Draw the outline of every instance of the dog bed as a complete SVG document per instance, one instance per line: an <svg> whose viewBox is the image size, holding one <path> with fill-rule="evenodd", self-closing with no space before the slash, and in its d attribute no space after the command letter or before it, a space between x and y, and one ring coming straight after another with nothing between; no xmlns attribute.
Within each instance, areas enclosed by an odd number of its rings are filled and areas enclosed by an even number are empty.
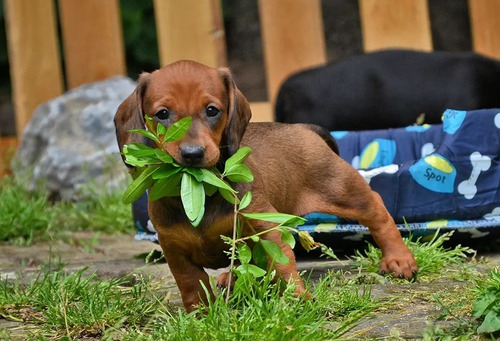
<svg viewBox="0 0 500 341"><path fill-rule="evenodd" d="M381 195L388 210L402 232L410 232L415 236L433 234L436 229L465 231L469 238L500 236L500 109L465 111L447 109L443 115L443 123L439 125L412 126L405 128L356 132L338 131L332 133L338 143L341 157L357 169L374 190ZM369 235L368 228L353 222L318 212L307 215L307 223L299 228L314 234L321 239L342 239L354 241L362 240ZM135 239L156 241L154 228L147 218L146 195L133 204L134 217L138 231Z"/></svg>

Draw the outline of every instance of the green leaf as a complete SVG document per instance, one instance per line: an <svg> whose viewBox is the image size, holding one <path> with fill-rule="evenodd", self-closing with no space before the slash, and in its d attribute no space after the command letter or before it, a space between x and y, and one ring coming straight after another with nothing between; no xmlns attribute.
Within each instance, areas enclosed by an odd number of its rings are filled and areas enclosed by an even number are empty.
<svg viewBox="0 0 500 341"><path fill-rule="evenodd" d="M166 132L163 139L164 142L171 142L179 140L186 134L190 127L192 122L192 117L186 117L171 125Z"/></svg>
<svg viewBox="0 0 500 341"><path fill-rule="evenodd" d="M284 228L285 229L280 229L281 233L281 238L284 243L289 245L292 249L295 247L296 241L294 235L288 230Z"/></svg>
<svg viewBox="0 0 500 341"><path fill-rule="evenodd" d="M260 239L261 238L257 235L251 235L250 237L253 242L257 243Z"/></svg>
<svg viewBox="0 0 500 341"><path fill-rule="evenodd" d="M269 256L276 262L282 264L287 264L290 262L289 258L285 255L279 245L271 241L262 239L259 243L260 244L261 244L264 249Z"/></svg>
<svg viewBox="0 0 500 341"><path fill-rule="evenodd" d="M150 132L153 132L154 130L153 118L146 115L145 116L145 121L147 128Z"/></svg>
<svg viewBox="0 0 500 341"><path fill-rule="evenodd" d="M183 204L184 209L187 216L192 223L198 220L204 206L205 202L205 193L203 185L199 182L190 174L185 172L186 173L182 173L181 188L181 200Z"/></svg>
<svg viewBox="0 0 500 341"><path fill-rule="evenodd" d="M163 162L166 163L171 163L173 162L173 158L167 153L164 151L160 149L155 149L155 156Z"/></svg>
<svg viewBox="0 0 500 341"><path fill-rule="evenodd" d="M159 144L160 142L158 138L152 133L146 130L142 129L132 129L128 131L132 133L137 133L146 137L158 143Z"/></svg>
<svg viewBox="0 0 500 341"><path fill-rule="evenodd" d="M254 180L253 174L252 173L250 169L246 166L242 164L237 164L228 169L228 171L223 175L226 177L231 181L236 182L250 182Z"/></svg>
<svg viewBox="0 0 500 341"><path fill-rule="evenodd" d="M211 196L217 192L218 190L218 188L217 187L207 183L203 183L204 188L207 196Z"/></svg>
<svg viewBox="0 0 500 341"><path fill-rule="evenodd" d="M251 203L252 199L252 194L249 190L249 192L246 192L245 194L242 198L239 204L238 209L240 211L246 208Z"/></svg>
<svg viewBox="0 0 500 341"><path fill-rule="evenodd" d="M148 156L153 156L155 153L155 149L151 147L138 143L129 143L131 144L124 145L123 148L123 152L125 155L129 154L137 157Z"/></svg>
<svg viewBox="0 0 500 341"><path fill-rule="evenodd" d="M230 168L234 166L234 165L243 164L251 153L252 151L250 147L244 147L238 148L238 151L234 154L227 160L226 160L224 173L226 173Z"/></svg>
<svg viewBox="0 0 500 341"><path fill-rule="evenodd" d="M202 181L217 187L220 188L226 189L228 191L232 193L236 193L236 192L231 186L221 179L210 170L206 169L201 169L202 173L203 176Z"/></svg>
<svg viewBox="0 0 500 341"><path fill-rule="evenodd" d="M203 181L203 174L202 169L198 168L189 167L185 167L184 170L190 174L195 177L196 181L201 182Z"/></svg>
<svg viewBox="0 0 500 341"><path fill-rule="evenodd" d="M494 293L490 291L485 291L480 295L474 303L473 306L473 312L474 316L479 317L486 314L491 308L494 304L497 298L495 293Z"/></svg>
<svg viewBox="0 0 500 341"><path fill-rule="evenodd" d="M124 145L122 154L125 156L125 162L133 166L138 167L143 167L149 164L162 162L156 155L155 149L138 143L132 143L127 145Z"/></svg>
<svg viewBox="0 0 500 341"><path fill-rule="evenodd" d="M240 213L245 217L250 219L267 221L276 223L281 225L285 225L291 227L295 227L301 225L305 223L306 219L298 216L287 214L275 212L268 213Z"/></svg>
<svg viewBox="0 0 500 341"><path fill-rule="evenodd" d="M479 327L477 330L478 333L493 333L500 330L500 312L495 310L491 310L485 317L484 321L483 322Z"/></svg>
<svg viewBox="0 0 500 341"><path fill-rule="evenodd" d="M162 178L155 182L149 193L149 199L153 201L157 200L163 197L180 196L180 184L182 176L180 172L170 177Z"/></svg>
<svg viewBox="0 0 500 341"><path fill-rule="evenodd" d="M194 226L192 227L197 227L203 218L205 211L205 206L202 206L202 208L197 218L193 221L191 221L191 224Z"/></svg>
<svg viewBox="0 0 500 341"><path fill-rule="evenodd" d="M156 132L157 136L160 136L165 134L167 130L165 126L160 123L158 123L157 126L157 130Z"/></svg>
<svg viewBox="0 0 500 341"><path fill-rule="evenodd" d="M266 275L266 271L255 265L251 264L242 264L235 269L240 276L247 273L251 274L254 278L257 278L262 277Z"/></svg>
<svg viewBox="0 0 500 341"><path fill-rule="evenodd" d="M128 187L124 192L122 200L124 204L129 204L137 200L147 189L151 185L153 181L152 175L158 170L159 166L150 166L145 169Z"/></svg>
<svg viewBox="0 0 500 341"><path fill-rule="evenodd" d="M237 245L238 253L238 257L239 261L243 264L248 264L251 260L252 256L252 252L249 246L245 243L240 243Z"/></svg>
<svg viewBox="0 0 500 341"><path fill-rule="evenodd" d="M135 157L130 155L126 155L125 158L125 163L126 163L132 166L142 168L152 163L148 160L139 159Z"/></svg>
<svg viewBox="0 0 500 341"><path fill-rule="evenodd" d="M256 243L253 248L253 260L255 264L256 265L262 269L267 269L268 261L267 254L264 248L260 242L259 241L260 239L256 241Z"/></svg>
<svg viewBox="0 0 500 341"><path fill-rule="evenodd" d="M178 173L181 169L176 167L172 167L171 165L161 165L159 169L157 170L153 176L153 179L157 180L158 179L167 178L173 176L173 175Z"/></svg>
<svg viewBox="0 0 500 341"><path fill-rule="evenodd" d="M233 192L235 190L230 191L226 189L222 188L218 188L218 190L222 197L227 201L232 204L234 204L236 199L237 202L239 202L238 198L236 197L235 196Z"/></svg>
<svg viewBox="0 0 500 341"><path fill-rule="evenodd" d="M131 149L125 150L124 148L123 155L127 158L132 157L138 159L142 161L146 161L146 160L150 162L161 161L161 160L156 157L156 154L154 150L129 150Z"/></svg>

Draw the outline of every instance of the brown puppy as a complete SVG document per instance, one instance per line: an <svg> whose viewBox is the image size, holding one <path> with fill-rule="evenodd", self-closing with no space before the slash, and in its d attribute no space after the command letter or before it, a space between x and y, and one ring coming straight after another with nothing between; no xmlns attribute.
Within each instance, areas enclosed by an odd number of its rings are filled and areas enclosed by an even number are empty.
<svg viewBox="0 0 500 341"><path fill-rule="evenodd" d="M251 147L253 151L246 163L256 177L253 183L237 183L235 188L241 195L250 190L254 200L246 210L250 212L279 212L301 215L317 211L357 220L368 228L382 251L381 271L411 279L418 267L409 249L405 246L392 218L388 213L379 195L373 192L362 177L336 154L334 140L315 126L272 123L249 123L251 112L247 101L236 87L228 70L211 68L191 61L180 61L148 74L141 74L136 90L119 107L115 117L119 147L132 142L148 143L141 135L128 133L129 129L144 128L144 114L153 117L155 124L160 123L167 127L186 116L192 116L192 125L183 139L160 146L183 166L205 167L222 166L225 160L242 145ZM220 196L207 197L205 215L197 229L191 225L183 210L180 198L166 198L149 202L149 215L158 233L159 241L180 290L186 311L193 311L201 301L207 303L212 297L207 298L200 282L210 289L208 276L203 268L220 268L229 265L228 257L222 251L228 248L221 240L220 235L231 235L233 223L233 207ZM275 268L281 278L295 282L297 294L305 293L303 282L297 272L293 251L281 241L280 232L271 232L262 236L278 244L291 261L288 265L276 264ZM268 229L273 225L257 220L253 227L257 231Z"/></svg>

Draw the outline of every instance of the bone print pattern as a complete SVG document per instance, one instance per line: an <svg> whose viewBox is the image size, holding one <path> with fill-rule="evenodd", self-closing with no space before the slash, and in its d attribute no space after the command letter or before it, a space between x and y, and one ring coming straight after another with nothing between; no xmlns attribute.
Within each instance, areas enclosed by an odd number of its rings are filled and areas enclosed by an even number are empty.
<svg viewBox="0 0 500 341"><path fill-rule="evenodd" d="M476 184L478 180L480 173L486 171L490 168L491 164L491 157L481 155L479 152L475 152L470 155L470 160L473 167L471 174L469 179L465 180L459 184L458 188L458 192L463 195L467 199L473 199L477 192L477 188Z"/></svg>
<svg viewBox="0 0 500 341"><path fill-rule="evenodd" d="M452 221L481 217L500 205L500 195L497 189L500 183L500 110L494 109L467 111L449 109L443 113L444 121L442 125L428 125L386 130L355 132L335 132L331 134L337 139L341 157L357 168L373 189L381 195L391 214L396 220L421 223L430 220Z"/></svg>

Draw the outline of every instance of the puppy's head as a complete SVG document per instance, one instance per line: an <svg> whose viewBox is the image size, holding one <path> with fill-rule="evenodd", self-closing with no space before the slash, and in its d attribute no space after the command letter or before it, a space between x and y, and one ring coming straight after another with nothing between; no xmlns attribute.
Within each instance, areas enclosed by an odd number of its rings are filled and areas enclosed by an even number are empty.
<svg viewBox="0 0 500 341"><path fill-rule="evenodd" d="M115 116L115 123L118 142L121 151L125 144L136 142L144 144L150 143L147 138L135 133L130 133L129 129L144 129L144 115L152 117L155 127L159 123L168 128L174 123L185 117L192 117L192 124L186 135L179 141L165 143L161 146L155 146L162 148L174 158L177 163L186 166L201 167L205 168L215 166L219 160L224 159L233 154L238 148L246 127L251 117L251 113L248 102L237 88L228 69L214 69L192 61L181 61L166 66L149 74L145 73L140 76L137 87L134 92L120 105Z"/></svg>

